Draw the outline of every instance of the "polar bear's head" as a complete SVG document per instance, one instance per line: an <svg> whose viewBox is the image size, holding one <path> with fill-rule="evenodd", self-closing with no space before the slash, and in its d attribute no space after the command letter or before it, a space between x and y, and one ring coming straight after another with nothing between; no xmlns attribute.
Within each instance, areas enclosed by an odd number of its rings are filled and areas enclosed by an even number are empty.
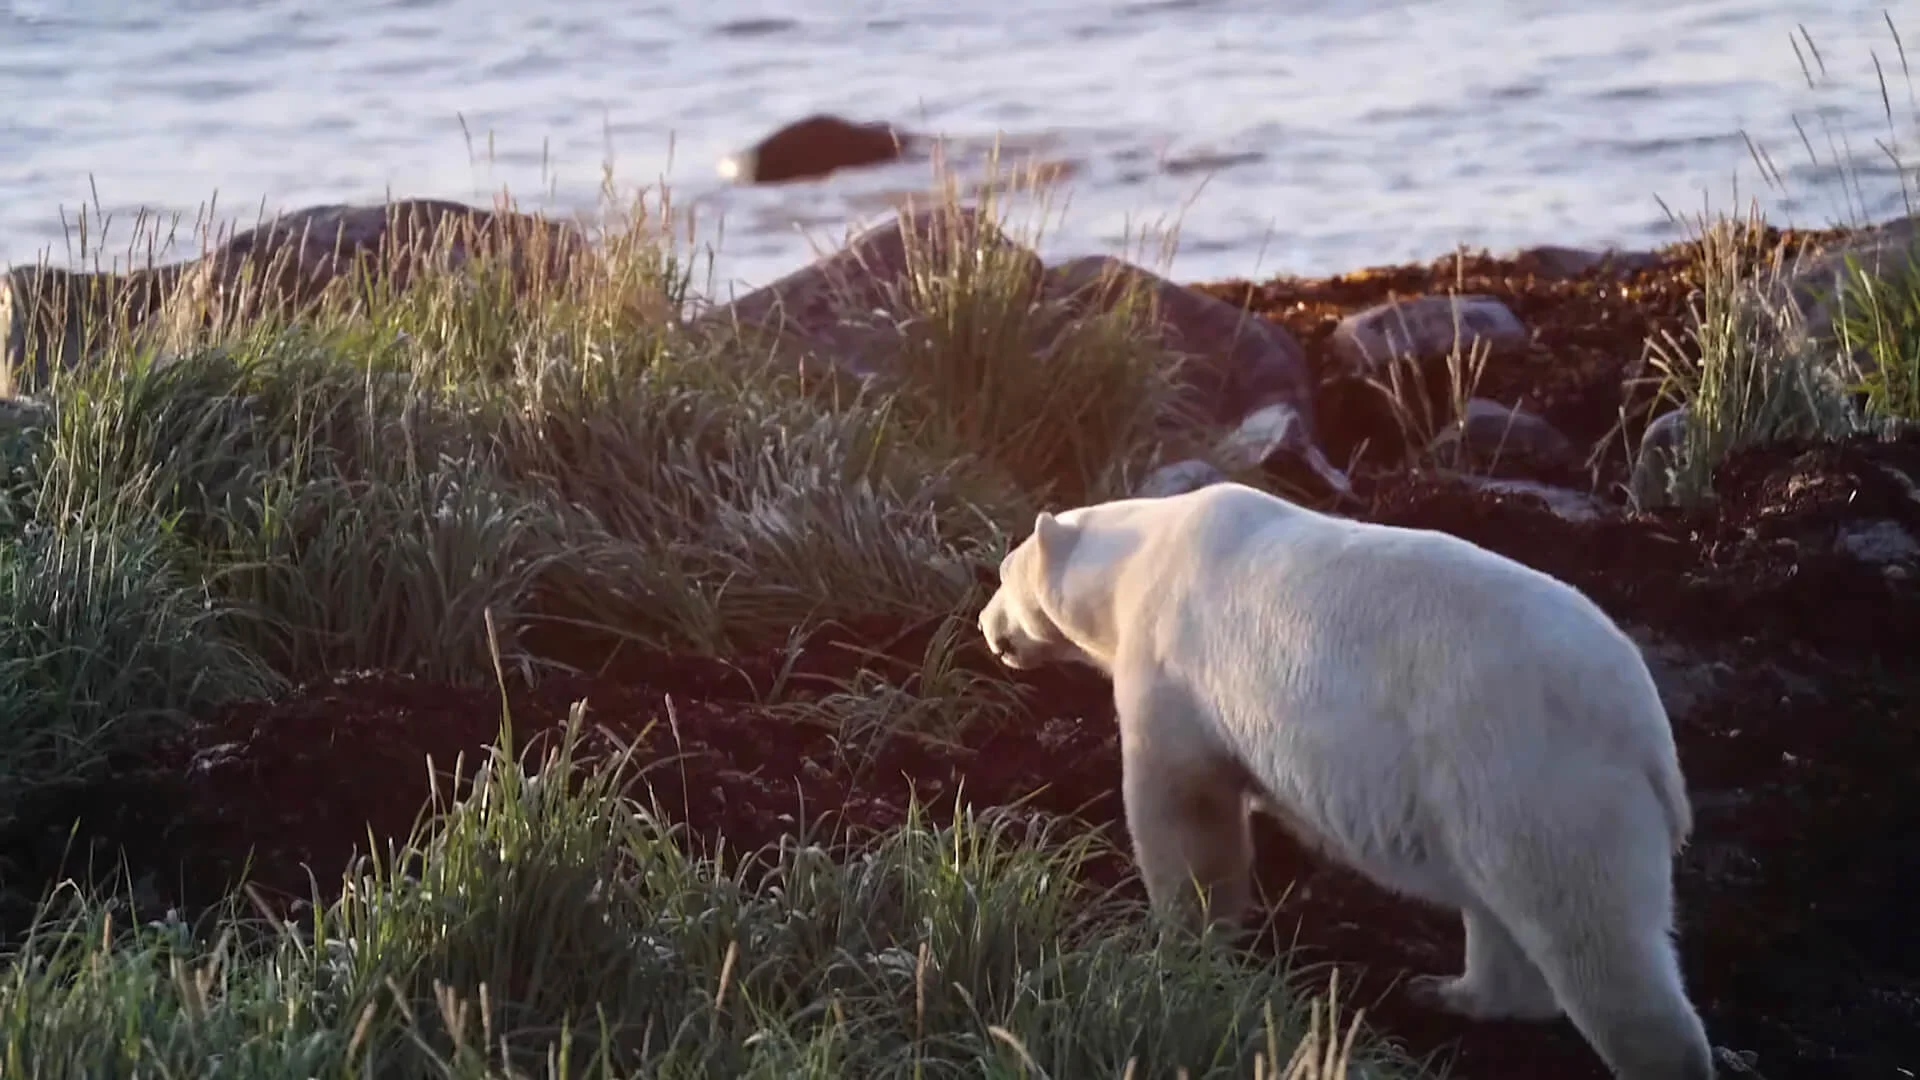
<svg viewBox="0 0 1920 1080"><path fill-rule="evenodd" d="M980 613L978 624L988 648L1001 664L1021 671L1056 662L1088 662L1088 657L1068 636L1053 613L1057 612L1062 574L1078 536L1074 525L1046 511L1038 514L1033 532L1006 555L999 566L1000 586Z"/></svg>

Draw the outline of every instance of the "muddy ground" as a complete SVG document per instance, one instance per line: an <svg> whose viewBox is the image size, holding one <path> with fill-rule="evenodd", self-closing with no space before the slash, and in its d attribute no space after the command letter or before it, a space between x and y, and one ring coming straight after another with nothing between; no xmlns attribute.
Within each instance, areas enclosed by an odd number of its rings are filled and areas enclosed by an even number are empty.
<svg viewBox="0 0 1920 1080"><path fill-rule="evenodd" d="M1664 673L1699 824L1679 871L1683 966L1715 1043L1749 1053L1756 1073L1769 1078L1901 1076L1920 1070L1920 932L1910 899L1920 887L1920 664L1920 562L1863 560L1840 547L1899 528L1920 538L1920 437L1901 442L1777 448L1738 456L1721 471L1719 508L1569 522L1530 496L1476 492L1445 478L1387 474L1367 479L1372 519L1456 533L1575 583L1648 642ZM786 658L774 648L728 663L669 655L622 659L618 678L557 677L516 693L511 707L520 736L564 722L570 702L587 698L593 721L640 744L658 804L701 837L724 836L731 851L756 847L808 820L880 828L900 822L910 792L944 810L960 786L975 807L1032 797L1037 808L1073 815L1121 840L1118 752L1107 687L1093 676L1053 673L1027 681L1030 722L969 732L952 744L896 736L870 761L845 759L831 731L770 715L753 703ZM216 898L251 852L253 881L296 898L308 894L307 866L326 885L367 837L404 837L426 797L426 756L444 769L463 751L471 761L496 735L498 695L364 674L216 715L160 758L130 766L91 815L89 833L131 851L156 897L191 904ZM1310 958L1345 964L1376 1023L1417 1051L1440 1050L1467 1079L1606 1075L1570 1025L1468 1024L1412 1009L1393 989L1404 972L1456 970L1462 942L1455 919L1392 897L1303 853L1275 828L1262 827L1259 869L1272 916L1267 945L1300 943ZM1508 402L1528 397L1571 436L1599 438L1618 416L1620 374L1637 361L1646 326L1676 314L1655 304L1607 343L1598 334L1558 389L1526 375L1552 364L1538 355L1502 359L1481 392ZM910 681L937 627L869 624L818 635L802 653L792 693L827 692L862 667ZM1685 297L1678 276L1645 289ZM991 659L970 643L968 663L992 671ZM881 650L891 661L856 655L847 644Z"/></svg>

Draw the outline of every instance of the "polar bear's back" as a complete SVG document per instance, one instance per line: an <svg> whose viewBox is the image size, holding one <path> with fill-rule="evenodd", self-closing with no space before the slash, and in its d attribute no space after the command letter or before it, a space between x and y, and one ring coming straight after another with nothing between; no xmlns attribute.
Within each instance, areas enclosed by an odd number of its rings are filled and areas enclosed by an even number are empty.
<svg viewBox="0 0 1920 1080"><path fill-rule="evenodd" d="M1150 577L1131 588L1141 606L1135 626L1155 626L1161 655L1192 658L1215 700L1226 704L1224 736L1242 745L1276 719L1304 726L1337 716L1350 730L1302 728L1288 751L1297 763L1311 761L1315 738L1329 755L1365 743L1383 767L1434 775L1486 758L1546 784L1579 769L1608 768L1653 782L1678 838L1689 826L1669 722L1639 649L1598 606L1573 586L1464 540L1440 532L1393 527L1324 515L1245 486L1223 484L1161 501L1141 554ZM1429 751L1455 755L1456 761L1421 760Z"/></svg>

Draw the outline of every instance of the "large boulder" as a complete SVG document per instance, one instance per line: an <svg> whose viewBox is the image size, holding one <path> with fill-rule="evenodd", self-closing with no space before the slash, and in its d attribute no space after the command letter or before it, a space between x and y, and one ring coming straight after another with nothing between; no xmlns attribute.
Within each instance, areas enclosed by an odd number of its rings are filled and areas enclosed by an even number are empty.
<svg viewBox="0 0 1920 1080"><path fill-rule="evenodd" d="M318 301L336 282L369 283L391 290L405 289L423 273L460 271L480 260L508 269L516 294L565 281L593 252L584 234L567 224L508 210L489 210L440 199L406 199L371 205L321 205L289 213L230 237L187 268L165 314L171 333L250 319L268 310L296 311Z"/></svg>
<svg viewBox="0 0 1920 1080"><path fill-rule="evenodd" d="M719 162L720 175L743 184L768 184L823 177L842 169L862 167L894 161L922 141L919 137L882 123L855 122L829 114L814 114L778 129L749 148Z"/></svg>
<svg viewBox="0 0 1920 1080"><path fill-rule="evenodd" d="M1115 304L1130 293L1146 302L1149 324L1157 328L1161 344L1177 361L1187 406L1217 425L1236 426L1246 417L1270 405L1284 403L1298 414L1309 439L1313 430L1313 374L1303 350L1285 328L1224 301L1190 289L1120 259L1103 255L1071 259L1045 271L1044 294L1065 301L1070 309L1084 310Z"/></svg>
<svg viewBox="0 0 1920 1080"><path fill-rule="evenodd" d="M1186 287L1117 258L1088 255L1048 269L1042 292L1076 312L1108 307L1130 299L1145 306L1146 319L1173 360L1180 389L1179 417L1223 432L1213 442L1209 460L1188 459L1169 463L1145 477L1135 491L1142 495L1168 495L1201 487L1227 477L1270 471L1334 497L1352 496L1349 479L1328 461L1318 445L1314 423L1314 379L1304 351L1285 328L1227 302Z"/></svg>
<svg viewBox="0 0 1920 1080"><path fill-rule="evenodd" d="M1009 275L1017 295L1036 296L1044 267L1039 257L1006 236L994 223L972 209L941 206L901 214L854 237L842 248L696 318L695 328L725 327L762 351L789 356L804 369L865 379L897 373L904 320L911 315L906 290L914 267L949 265L961 251L984 251L994 264L993 272Z"/></svg>

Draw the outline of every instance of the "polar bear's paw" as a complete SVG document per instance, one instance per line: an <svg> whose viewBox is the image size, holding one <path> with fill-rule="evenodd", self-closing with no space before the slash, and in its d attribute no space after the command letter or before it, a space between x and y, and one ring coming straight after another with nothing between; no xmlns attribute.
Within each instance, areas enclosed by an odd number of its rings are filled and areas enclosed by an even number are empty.
<svg viewBox="0 0 1920 1080"><path fill-rule="evenodd" d="M1554 1020L1561 1016L1562 1010L1546 987L1524 987L1472 980L1467 976L1421 975L1406 980L1406 993L1410 999L1421 1006L1478 1021L1511 1020L1542 1022Z"/></svg>

